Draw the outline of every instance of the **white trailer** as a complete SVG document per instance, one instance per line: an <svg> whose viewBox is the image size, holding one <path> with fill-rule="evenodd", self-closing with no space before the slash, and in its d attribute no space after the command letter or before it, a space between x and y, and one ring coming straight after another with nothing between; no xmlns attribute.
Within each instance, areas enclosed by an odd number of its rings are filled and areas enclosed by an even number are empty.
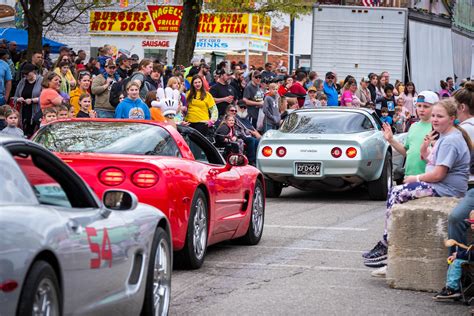
<svg viewBox="0 0 474 316"><path fill-rule="evenodd" d="M331 71L336 73L339 80L343 79L348 75L353 75L358 81L372 72L379 74L387 70L390 74L390 80L393 84L397 80L405 81L406 41L408 13L406 8L373 8L357 6L340 6L320 5L313 8L312 42L311 49L311 69L321 74Z"/></svg>

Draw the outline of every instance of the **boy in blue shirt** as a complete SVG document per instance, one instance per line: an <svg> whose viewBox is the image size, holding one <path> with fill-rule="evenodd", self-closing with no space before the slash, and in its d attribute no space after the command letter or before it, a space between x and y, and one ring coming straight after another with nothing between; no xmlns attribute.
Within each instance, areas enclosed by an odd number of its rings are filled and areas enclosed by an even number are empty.
<svg viewBox="0 0 474 316"><path fill-rule="evenodd" d="M387 108L388 107L382 107L381 111L381 115L382 115L380 118L383 123L388 123L386 124L392 125L393 122L392 117L389 116L389 112Z"/></svg>

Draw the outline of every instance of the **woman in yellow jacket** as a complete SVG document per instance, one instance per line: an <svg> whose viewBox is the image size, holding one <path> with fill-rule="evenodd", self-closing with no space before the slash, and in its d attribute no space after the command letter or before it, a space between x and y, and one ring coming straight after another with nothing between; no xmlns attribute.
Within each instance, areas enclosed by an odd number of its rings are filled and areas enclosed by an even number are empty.
<svg viewBox="0 0 474 316"><path fill-rule="evenodd" d="M210 132L209 128L213 126L218 117L218 110L212 95L205 90L201 77L197 74L192 77L190 89L186 96L186 100L188 105L185 121L189 122L191 126L205 136L210 136Z"/></svg>
<svg viewBox="0 0 474 316"><path fill-rule="evenodd" d="M91 83L91 74L87 71L80 71L78 74L78 82L79 86L75 89L70 92L70 104L74 109L74 116L76 116L80 109L79 103L79 99L82 94L90 94L89 90ZM93 109L91 108L88 110L90 111Z"/></svg>
<svg viewBox="0 0 474 316"><path fill-rule="evenodd" d="M63 56L63 57L60 62L58 62L56 68L55 66L54 72L63 77L68 81L69 85L69 87L71 90L75 88L77 83L71 70L70 67L69 67L64 75L61 72L61 66L65 64L63 63L68 63L68 67L70 64L70 62L67 56ZM65 82L61 84L65 86Z"/></svg>

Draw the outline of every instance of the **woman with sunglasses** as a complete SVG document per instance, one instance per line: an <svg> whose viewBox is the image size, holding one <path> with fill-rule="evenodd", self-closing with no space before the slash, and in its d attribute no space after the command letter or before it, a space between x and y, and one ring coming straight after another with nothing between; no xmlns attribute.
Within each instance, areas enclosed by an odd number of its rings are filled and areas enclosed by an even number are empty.
<svg viewBox="0 0 474 316"><path fill-rule="evenodd" d="M76 116L80 109L79 100L80 96L84 94L90 94L89 90L91 83L91 76L89 72L85 71L82 71L78 73L78 77L77 79L78 83L78 87L70 92L70 105L74 108L74 112ZM89 111L93 109L91 108L90 107Z"/></svg>

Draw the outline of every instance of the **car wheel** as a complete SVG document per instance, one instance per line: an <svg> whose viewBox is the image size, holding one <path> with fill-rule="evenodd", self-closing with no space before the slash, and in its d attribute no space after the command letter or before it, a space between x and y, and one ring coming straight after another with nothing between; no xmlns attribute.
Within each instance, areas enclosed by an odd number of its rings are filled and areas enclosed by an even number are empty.
<svg viewBox="0 0 474 316"><path fill-rule="evenodd" d="M271 179L265 179L266 191L266 197L274 198L278 198L280 195L282 191L283 185L282 183L275 181Z"/></svg>
<svg viewBox="0 0 474 316"><path fill-rule="evenodd" d="M263 186L261 181L257 179L252 199L251 214L249 225L247 232L241 239L243 243L250 245L254 245L258 244L262 236L264 224L265 206L265 200Z"/></svg>
<svg viewBox="0 0 474 316"><path fill-rule="evenodd" d="M192 202L189 220L185 245L184 247L177 255L176 264L187 269L197 269L201 267L203 263L207 248L208 226L208 209L206 196L201 189L197 189Z"/></svg>
<svg viewBox="0 0 474 316"><path fill-rule="evenodd" d="M368 192L371 199L376 200L386 200L389 191L392 186L392 169L391 154L387 151L385 158L382 173L378 180L368 182Z"/></svg>
<svg viewBox="0 0 474 316"><path fill-rule="evenodd" d="M26 278L20 298L18 308L18 315L46 315L57 316L61 315L62 300L57 277L51 265L44 261L37 261L32 266Z"/></svg>
<svg viewBox="0 0 474 316"><path fill-rule="evenodd" d="M164 316L168 314L170 302L171 286L171 272L172 268L171 245L170 237L163 228L158 227L155 233L150 254L150 258L147 273L145 299L141 315L149 315Z"/></svg>

